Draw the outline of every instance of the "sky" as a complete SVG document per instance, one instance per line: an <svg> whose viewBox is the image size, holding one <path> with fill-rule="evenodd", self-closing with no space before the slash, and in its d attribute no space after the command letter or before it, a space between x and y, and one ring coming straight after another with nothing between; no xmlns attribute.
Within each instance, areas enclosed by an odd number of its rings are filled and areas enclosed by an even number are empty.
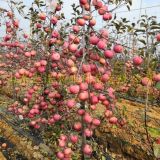
<svg viewBox="0 0 160 160"><path fill-rule="evenodd" d="M160 8L160 0L142 0L142 6L141 4L141 0L133 0L132 2L133 4L129 13L127 10L127 8L125 7L119 8L121 9L116 10L118 19L120 17L126 18L133 22L136 22L139 18L141 14L145 14L145 13L149 15L149 16L153 15L158 17L158 21L160 18L159 12ZM63 10L65 17L69 19L71 16L72 9L71 4L76 3L77 5L79 0L63 0L64 4L63 6ZM24 31L28 33L29 31L29 21L25 20L20 16L18 14L18 19L20 20L20 24ZM99 27L100 28L103 24L102 18L99 16L96 17L98 23L97 27ZM30 7L33 1L34 0L23 0L23 3L28 7ZM0 0L1 5L1 9L2 8L8 9L7 3L5 3L5 0ZM156 7L150 8L138 10L133 10L135 9L139 9L141 5L142 9L143 8L155 6L158 6ZM16 0L14 1L18 1L20 0ZM127 12L123 12L123 11L127 11Z"/></svg>

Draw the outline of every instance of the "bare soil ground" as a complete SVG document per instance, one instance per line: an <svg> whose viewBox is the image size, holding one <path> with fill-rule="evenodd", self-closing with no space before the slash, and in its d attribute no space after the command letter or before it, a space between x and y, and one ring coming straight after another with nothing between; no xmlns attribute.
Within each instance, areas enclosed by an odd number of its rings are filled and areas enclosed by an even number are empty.
<svg viewBox="0 0 160 160"><path fill-rule="evenodd" d="M1 151L0 153L0 160L6 160L6 159L2 153Z"/></svg>
<svg viewBox="0 0 160 160"><path fill-rule="evenodd" d="M107 149L109 154L116 160L150 160L155 159L151 153L151 149L146 137L146 133L144 127L144 105L139 103L134 102L122 99L117 102L117 107L119 111L123 113L127 120L127 124L121 128L114 126L110 125L106 120L96 132L97 141L101 144ZM6 139L15 145L16 150L26 157L27 159L38 160L45 160L49 159L47 155L45 157L45 151L43 146L35 146L32 141L27 139L22 136L17 135L13 128L2 119L0 119L0 135L4 136ZM160 137L160 128L159 130L160 122L160 117L159 115L160 111L160 107L148 106L147 118L148 130L150 135L153 141L156 137ZM1 113L5 107L11 102L11 99L1 95L0 98L0 105L1 105L0 109ZM0 149L0 160L6 159ZM104 110L103 106L100 106L99 112L103 112ZM10 118L10 116L7 117Z"/></svg>
<svg viewBox="0 0 160 160"><path fill-rule="evenodd" d="M123 110L125 116L127 120L127 124L121 128L115 126L111 126L107 121L103 123L99 129L98 131L97 129L96 135L99 139L99 143L101 143L112 152L113 157L118 160L128 159L127 160L133 159L142 160L150 160L154 159L154 158L152 154L149 142L147 141L146 132L144 125L144 106L145 105L134 102L122 99L118 102L117 101L117 106L122 113ZM160 137L160 127L159 129L160 123L160 109L159 107L149 106L148 109L147 116L147 120L148 130L150 137L151 141L156 139L156 138ZM122 155L121 157L116 155L115 153Z"/></svg>
<svg viewBox="0 0 160 160"><path fill-rule="evenodd" d="M17 160L17 158L13 156L18 153L17 152L22 155L21 159L24 160L28 159L29 160L50 160L49 155L47 155L49 151L47 149L49 148L43 144L42 143L38 145L33 144L32 140L27 138L22 135L21 135L13 128L12 124L7 123L5 118L5 121L1 116L0 118L0 136L7 140L6 143L10 143L13 144L12 153L7 152L8 156L7 154L8 157L12 157L11 160ZM5 106L7 106L10 102L11 101L10 99L6 97L1 95L0 98L0 106L1 104L0 112L3 113L4 107ZM3 153L1 149L0 150L0 160L2 160L5 158ZM12 122L11 115L6 115L6 118ZM12 148L8 146L6 149L6 151L11 149ZM3 158L3 159L1 158L2 156ZM0 144L2 143L1 141Z"/></svg>

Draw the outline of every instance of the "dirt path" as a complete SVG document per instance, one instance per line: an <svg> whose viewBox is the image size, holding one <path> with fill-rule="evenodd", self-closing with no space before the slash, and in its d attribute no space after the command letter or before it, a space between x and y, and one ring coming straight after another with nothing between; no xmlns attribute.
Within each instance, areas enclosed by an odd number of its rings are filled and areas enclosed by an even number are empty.
<svg viewBox="0 0 160 160"><path fill-rule="evenodd" d="M147 140L146 141L146 136L144 128L144 105L139 103L123 99L119 99L121 100L117 102L117 107L121 113L124 109L124 115L127 120L127 124L122 128L118 128L109 124L106 120L96 132L97 140L113 153L114 156L121 155L115 160L126 160L124 159L131 160L138 160L142 159L145 160L149 160L153 159L153 155L151 155ZM0 120L0 135L4 135L6 139L12 142L21 153L30 160L30 159L35 160L50 160L43 156L42 152L46 152L46 147L42 145L43 146L34 146L31 141L27 139L16 134L12 127L5 122L6 121ZM149 132L152 138L160 137L160 132L159 128L160 124L160 117L159 115L160 111L160 107L148 106L149 109L147 113L148 117L147 118ZM9 101L5 96L0 98L0 103L3 107L0 110L8 105ZM98 112L104 112L104 107L100 105ZM126 154L129 158L122 157ZM1 156L0 159L1 160Z"/></svg>
<svg viewBox="0 0 160 160"><path fill-rule="evenodd" d="M131 160L141 160L141 159L145 160L149 160L154 159L146 137L146 133L144 127L144 105L139 103L133 102L126 100L122 99L117 103L117 107L121 113L124 109L124 115L127 119L127 123L124 127L120 128L109 124L108 121L105 121L96 132L96 135L100 143L101 143L111 151L111 152L116 153L121 155L125 155L124 157L118 158L115 160L126 160L124 159ZM152 106L148 106L149 110L148 109L147 116L148 130L150 134L150 135L153 139L159 137L160 137L160 132L159 128L160 124L160 108Z"/></svg>
<svg viewBox="0 0 160 160"><path fill-rule="evenodd" d="M138 112L140 113L138 114L143 114L144 110L144 107L146 107L142 104L136 102L128 101L130 100L121 99L121 101L117 103L117 106L121 108L121 110L124 105L127 109L127 110L136 114ZM160 120L160 113L159 115L160 111L160 105L159 107L153 106L149 106L148 109L147 115L154 119Z"/></svg>
<svg viewBox="0 0 160 160"><path fill-rule="evenodd" d="M0 160L6 160L6 159L3 155L1 151L0 153Z"/></svg>
<svg viewBox="0 0 160 160"><path fill-rule="evenodd" d="M51 154L51 152L49 148L44 144L42 143L38 145L34 145L32 141L31 140L24 137L25 136L20 136L11 126L4 121L5 120L0 119L0 135L2 136L15 146L16 150L20 152L23 156L29 160L49 160L52 158L49 158ZM46 155L47 153L47 157Z"/></svg>

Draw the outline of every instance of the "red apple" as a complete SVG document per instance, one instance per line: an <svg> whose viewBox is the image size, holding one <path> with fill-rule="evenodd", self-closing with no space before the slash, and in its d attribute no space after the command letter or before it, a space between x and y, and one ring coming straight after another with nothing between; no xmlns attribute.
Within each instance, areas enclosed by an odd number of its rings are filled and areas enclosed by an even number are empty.
<svg viewBox="0 0 160 160"><path fill-rule="evenodd" d="M108 7L106 6L102 6L102 7L98 9L98 13L101 15L103 15L108 11Z"/></svg>
<svg viewBox="0 0 160 160"><path fill-rule="evenodd" d="M89 22L90 27L91 26L95 26L96 24L96 20L95 19L91 19Z"/></svg>
<svg viewBox="0 0 160 160"><path fill-rule="evenodd" d="M144 79L143 77L141 81L142 85L146 86L148 86L146 85L151 86L152 83L150 79L146 77L144 77Z"/></svg>
<svg viewBox="0 0 160 160"><path fill-rule="evenodd" d="M159 32L156 36L157 41L160 41L160 34Z"/></svg>
<svg viewBox="0 0 160 160"><path fill-rule="evenodd" d="M99 40L98 44L97 42L97 47L100 49L104 50L106 47L106 42L102 40Z"/></svg>
<svg viewBox="0 0 160 160"><path fill-rule="evenodd" d="M87 137L91 137L93 135L93 131L91 129L87 128L84 130L84 135Z"/></svg>
<svg viewBox="0 0 160 160"><path fill-rule="evenodd" d="M60 60L60 54L58 53L53 53L51 57L53 61L57 61Z"/></svg>
<svg viewBox="0 0 160 160"><path fill-rule="evenodd" d="M84 83L80 83L80 90L82 91L86 91L88 89L88 85L85 81Z"/></svg>
<svg viewBox="0 0 160 160"><path fill-rule="evenodd" d="M96 126L99 126L101 122L100 121L100 120L95 118L92 120L92 124Z"/></svg>
<svg viewBox="0 0 160 160"><path fill-rule="evenodd" d="M80 4L83 5L87 4L88 2L88 0L79 0Z"/></svg>
<svg viewBox="0 0 160 160"><path fill-rule="evenodd" d="M53 25L57 24L58 21L57 16L56 18L55 16L51 18L51 22Z"/></svg>
<svg viewBox="0 0 160 160"><path fill-rule="evenodd" d="M76 135L72 135L71 134L70 139L72 143L77 143L78 141L78 136Z"/></svg>
<svg viewBox="0 0 160 160"><path fill-rule="evenodd" d="M89 95L87 91L82 91L84 92L80 92L79 96L78 96L80 100L84 101L88 99Z"/></svg>
<svg viewBox="0 0 160 160"><path fill-rule="evenodd" d="M75 44L70 44L69 47L69 51L73 53L75 53L77 50L78 46Z"/></svg>
<svg viewBox="0 0 160 160"><path fill-rule="evenodd" d="M113 114L112 111L108 110L105 111L105 116L106 118L110 118Z"/></svg>
<svg viewBox="0 0 160 160"><path fill-rule="evenodd" d="M98 41L99 43L99 38L98 37L94 35L95 36L91 36L89 39L90 44L95 45L97 45Z"/></svg>
<svg viewBox="0 0 160 160"><path fill-rule="evenodd" d="M81 26L84 26L85 24L85 20L83 18L79 18L78 20L77 18L77 24Z"/></svg>
<svg viewBox="0 0 160 160"><path fill-rule="evenodd" d="M58 159L63 160L64 158L64 153L59 151L56 156L57 156Z"/></svg>
<svg viewBox="0 0 160 160"><path fill-rule="evenodd" d="M117 124L118 120L116 117L112 117L110 118L109 119L109 123L113 124Z"/></svg>
<svg viewBox="0 0 160 160"><path fill-rule="evenodd" d="M141 65L143 61L143 59L139 56L135 56L133 59L133 64L139 66L137 65Z"/></svg>
<svg viewBox="0 0 160 160"><path fill-rule="evenodd" d="M45 20L46 18L46 14L44 13L39 13L39 15L38 15L41 20Z"/></svg>
<svg viewBox="0 0 160 160"><path fill-rule="evenodd" d="M90 97L92 98L90 100L92 105L93 103L94 105L98 103L99 101L97 96L94 95Z"/></svg>
<svg viewBox="0 0 160 160"><path fill-rule="evenodd" d="M153 77L153 80L157 82L159 82L160 80L160 73L157 74L156 73Z"/></svg>
<svg viewBox="0 0 160 160"><path fill-rule="evenodd" d="M114 54L115 53L111 50L105 50L104 54L106 58L111 59L113 58Z"/></svg>
<svg viewBox="0 0 160 160"><path fill-rule="evenodd" d="M69 108L73 108L76 104L75 100L74 99L71 99L67 100L67 107Z"/></svg>
<svg viewBox="0 0 160 160"><path fill-rule="evenodd" d="M92 147L90 145L86 144L85 145L83 148L83 151L85 155L91 155L92 153Z"/></svg>
<svg viewBox="0 0 160 160"><path fill-rule="evenodd" d="M82 124L80 122L76 122L73 127L74 127L74 128L76 131L80 131L82 127Z"/></svg>
<svg viewBox="0 0 160 160"><path fill-rule="evenodd" d="M106 21L107 20L111 20L112 18L112 14L110 13L105 13L103 16L103 20Z"/></svg>
<svg viewBox="0 0 160 160"><path fill-rule="evenodd" d="M77 33L78 33L80 29L79 26L75 25L73 27L73 31Z"/></svg>
<svg viewBox="0 0 160 160"><path fill-rule="evenodd" d="M79 93L80 88L79 85L71 85L69 88L69 92L72 94L76 94Z"/></svg>
<svg viewBox="0 0 160 160"><path fill-rule="evenodd" d="M83 118L83 119L85 122L86 123L91 123L92 121L92 117L90 115L86 113Z"/></svg>
<svg viewBox="0 0 160 160"><path fill-rule="evenodd" d="M116 44L113 49L116 53L122 53L123 51L123 46L122 46L118 44Z"/></svg>

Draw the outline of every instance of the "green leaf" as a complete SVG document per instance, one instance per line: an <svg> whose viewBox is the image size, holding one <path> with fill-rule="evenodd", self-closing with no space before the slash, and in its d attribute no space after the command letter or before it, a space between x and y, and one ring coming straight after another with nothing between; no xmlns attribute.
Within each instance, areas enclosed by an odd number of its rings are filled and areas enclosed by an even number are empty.
<svg viewBox="0 0 160 160"><path fill-rule="evenodd" d="M160 136L160 129L158 128L156 128L148 127L149 135L150 133L151 137L155 137L156 138Z"/></svg>
<svg viewBox="0 0 160 160"><path fill-rule="evenodd" d="M156 16L152 16L147 19L150 20L156 19Z"/></svg>
<svg viewBox="0 0 160 160"><path fill-rule="evenodd" d="M160 29L160 26L158 25L153 25L149 28L152 29Z"/></svg>
<svg viewBox="0 0 160 160"><path fill-rule="evenodd" d="M141 22L140 25L140 27L145 27L147 25L143 22Z"/></svg>
<svg viewBox="0 0 160 160"><path fill-rule="evenodd" d="M158 41L153 44L156 45L160 44L160 41L159 43Z"/></svg>
<svg viewBox="0 0 160 160"><path fill-rule="evenodd" d="M136 32L145 32L145 30L143 29L136 29L135 33Z"/></svg>
<svg viewBox="0 0 160 160"><path fill-rule="evenodd" d="M155 87L156 87L156 89L160 90L160 82L158 82Z"/></svg>
<svg viewBox="0 0 160 160"><path fill-rule="evenodd" d="M129 0L128 2L131 6L132 4L132 0Z"/></svg>
<svg viewBox="0 0 160 160"><path fill-rule="evenodd" d="M139 41L145 45L146 45L146 41L142 39L138 39L138 41Z"/></svg>
<svg viewBox="0 0 160 160"><path fill-rule="evenodd" d="M15 6L17 3L11 0L10 2L14 4Z"/></svg>
<svg viewBox="0 0 160 160"><path fill-rule="evenodd" d="M127 7L128 11L130 11L130 6L128 4Z"/></svg>
<svg viewBox="0 0 160 160"><path fill-rule="evenodd" d="M114 19L118 18L117 17L116 13L115 12Z"/></svg>
<svg viewBox="0 0 160 160"><path fill-rule="evenodd" d="M121 18L123 22L126 22L126 18Z"/></svg>
<svg viewBox="0 0 160 160"><path fill-rule="evenodd" d="M106 157L102 156L102 160L106 160Z"/></svg>
<svg viewBox="0 0 160 160"><path fill-rule="evenodd" d="M154 144L153 146L154 154L156 158L160 158L160 145L158 144Z"/></svg>
<svg viewBox="0 0 160 160"><path fill-rule="evenodd" d="M132 23L132 25L134 28L136 24L134 23Z"/></svg>

